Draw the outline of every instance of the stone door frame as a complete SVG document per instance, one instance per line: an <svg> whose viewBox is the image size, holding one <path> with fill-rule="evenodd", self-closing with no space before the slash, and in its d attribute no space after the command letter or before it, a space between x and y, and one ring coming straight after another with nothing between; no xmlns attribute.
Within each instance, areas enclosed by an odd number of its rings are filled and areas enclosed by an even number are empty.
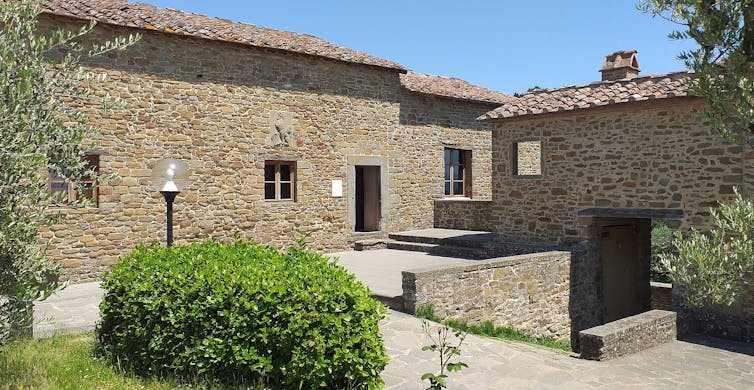
<svg viewBox="0 0 754 390"><path fill-rule="evenodd" d="M347 156L347 185L349 230L353 234L366 234L383 233L387 231L387 221L389 213L388 186L388 157L378 156L351 155L353 156ZM380 208L380 219L378 231L364 232L356 232L356 166L376 166L380 168L380 197L381 201Z"/></svg>

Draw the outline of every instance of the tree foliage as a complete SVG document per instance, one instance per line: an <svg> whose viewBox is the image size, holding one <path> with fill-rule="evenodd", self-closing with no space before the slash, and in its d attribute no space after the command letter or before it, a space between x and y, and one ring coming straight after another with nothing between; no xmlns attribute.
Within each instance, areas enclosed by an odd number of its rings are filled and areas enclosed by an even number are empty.
<svg viewBox="0 0 754 390"><path fill-rule="evenodd" d="M719 209L709 209L715 226L708 235L695 230L685 237L679 233L674 236L673 244L677 249L677 254L667 253L661 256L663 263L670 273L671 281L683 287L685 304L691 307L703 307L709 305L721 305L730 306L743 294L750 294L754 289L754 223L754 203L750 200L746 199L736 190L736 199L729 203L721 203Z"/></svg>
<svg viewBox="0 0 754 390"><path fill-rule="evenodd" d="M74 105L96 100L90 94L90 85L106 80L103 76L90 73L80 66L82 56L96 56L110 51L123 49L137 40L137 35L86 48L78 40L94 28L93 22L75 31L58 30L44 37L38 30L38 16L42 10L38 0L0 2L0 168L0 284L0 340L6 339L11 329L10 325L30 319L24 316L28 301L48 297L59 285L60 265L45 257L38 244L38 234L41 226L59 221L60 213L49 208L63 202L62 194L52 195L47 187L48 176L51 171L70 181L75 187L81 178L93 176L94 172L85 161L86 142L96 134L96 130Z"/></svg>
<svg viewBox="0 0 754 390"><path fill-rule="evenodd" d="M691 90L708 101L709 107L701 113L721 135L730 140L738 142L746 141L750 142L754 133L754 0L643 0L639 9L683 25L686 29L675 31L668 36L673 39L693 39L700 45L696 49L684 52L679 55L686 65L696 73L698 79Z"/></svg>

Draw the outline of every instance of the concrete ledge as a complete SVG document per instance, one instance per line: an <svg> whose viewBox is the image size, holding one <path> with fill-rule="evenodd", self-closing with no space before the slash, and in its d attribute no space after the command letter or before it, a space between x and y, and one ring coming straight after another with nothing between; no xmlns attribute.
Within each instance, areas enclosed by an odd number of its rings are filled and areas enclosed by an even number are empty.
<svg viewBox="0 0 754 390"><path fill-rule="evenodd" d="M676 312L662 310L653 310L585 330L579 332L580 350L580 357L584 359L599 360L606 360L638 352L676 339L677 335L676 324Z"/></svg>

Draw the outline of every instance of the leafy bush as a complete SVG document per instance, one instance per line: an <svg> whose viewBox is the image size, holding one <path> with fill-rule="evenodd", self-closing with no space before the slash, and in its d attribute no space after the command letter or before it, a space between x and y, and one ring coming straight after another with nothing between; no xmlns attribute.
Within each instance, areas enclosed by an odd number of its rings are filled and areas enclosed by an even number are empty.
<svg viewBox="0 0 754 390"><path fill-rule="evenodd" d="M721 203L719 209L710 208L710 212L715 226L708 234L694 230L686 236L677 233L673 239L673 244L677 249L677 254L668 254L661 257L670 274L671 280L683 288L685 305L691 307L703 307L709 304L730 306L741 295L751 291L754 286L754 204L748 199L744 199L736 189L736 199L729 203Z"/></svg>
<svg viewBox="0 0 754 390"><path fill-rule="evenodd" d="M666 256L674 251L672 244L672 239L673 235L672 231L663 220L652 219L651 242L650 277L651 281L670 283L671 281L668 272L661 259L662 256Z"/></svg>
<svg viewBox="0 0 754 390"><path fill-rule="evenodd" d="M203 243L165 248L157 246L136 248L105 276L102 287L107 291L100 306L101 319L96 332L100 353L112 362L143 376L173 377L190 382L217 382L230 385L254 383L261 379L278 388L375 388L383 384L380 375L388 360L378 326L385 313L384 307L370 297L369 291L342 268L326 257L297 248L284 252L238 240L225 245L209 239Z"/></svg>

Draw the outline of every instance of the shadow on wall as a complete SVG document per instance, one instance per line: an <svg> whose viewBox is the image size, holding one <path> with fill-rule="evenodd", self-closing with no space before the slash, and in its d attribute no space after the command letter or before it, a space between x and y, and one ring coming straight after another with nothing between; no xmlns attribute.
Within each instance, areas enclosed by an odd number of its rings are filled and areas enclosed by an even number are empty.
<svg viewBox="0 0 754 390"><path fill-rule="evenodd" d="M579 339L579 331L603 324L602 323L602 306L597 298L602 294L599 288L599 275L593 265L598 264L599 254L596 243L585 240L571 245L563 250L571 251L571 257L569 299L569 312L571 327L571 344L573 352L580 352Z"/></svg>
<svg viewBox="0 0 754 390"><path fill-rule="evenodd" d="M489 132L491 127L486 121L478 121L476 118L498 107L501 104L476 102L427 95L404 90L400 97L400 124L406 126L419 126L432 125L442 127L453 127L462 129ZM490 137L489 133L485 133L484 137Z"/></svg>
<svg viewBox="0 0 754 390"><path fill-rule="evenodd" d="M108 55L82 60L84 65L128 72L135 75L153 75L158 79L196 84L227 84L226 87L243 86L319 94L331 94L370 99L378 99L397 103L400 84L398 70L348 63L301 54L258 48L243 44L172 35L139 29L142 39L124 52L113 52ZM93 42L100 42L133 33L131 29L100 24L84 38ZM44 29L57 28L79 29L83 24L75 19L43 14L40 18L40 27Z"/></svg>

